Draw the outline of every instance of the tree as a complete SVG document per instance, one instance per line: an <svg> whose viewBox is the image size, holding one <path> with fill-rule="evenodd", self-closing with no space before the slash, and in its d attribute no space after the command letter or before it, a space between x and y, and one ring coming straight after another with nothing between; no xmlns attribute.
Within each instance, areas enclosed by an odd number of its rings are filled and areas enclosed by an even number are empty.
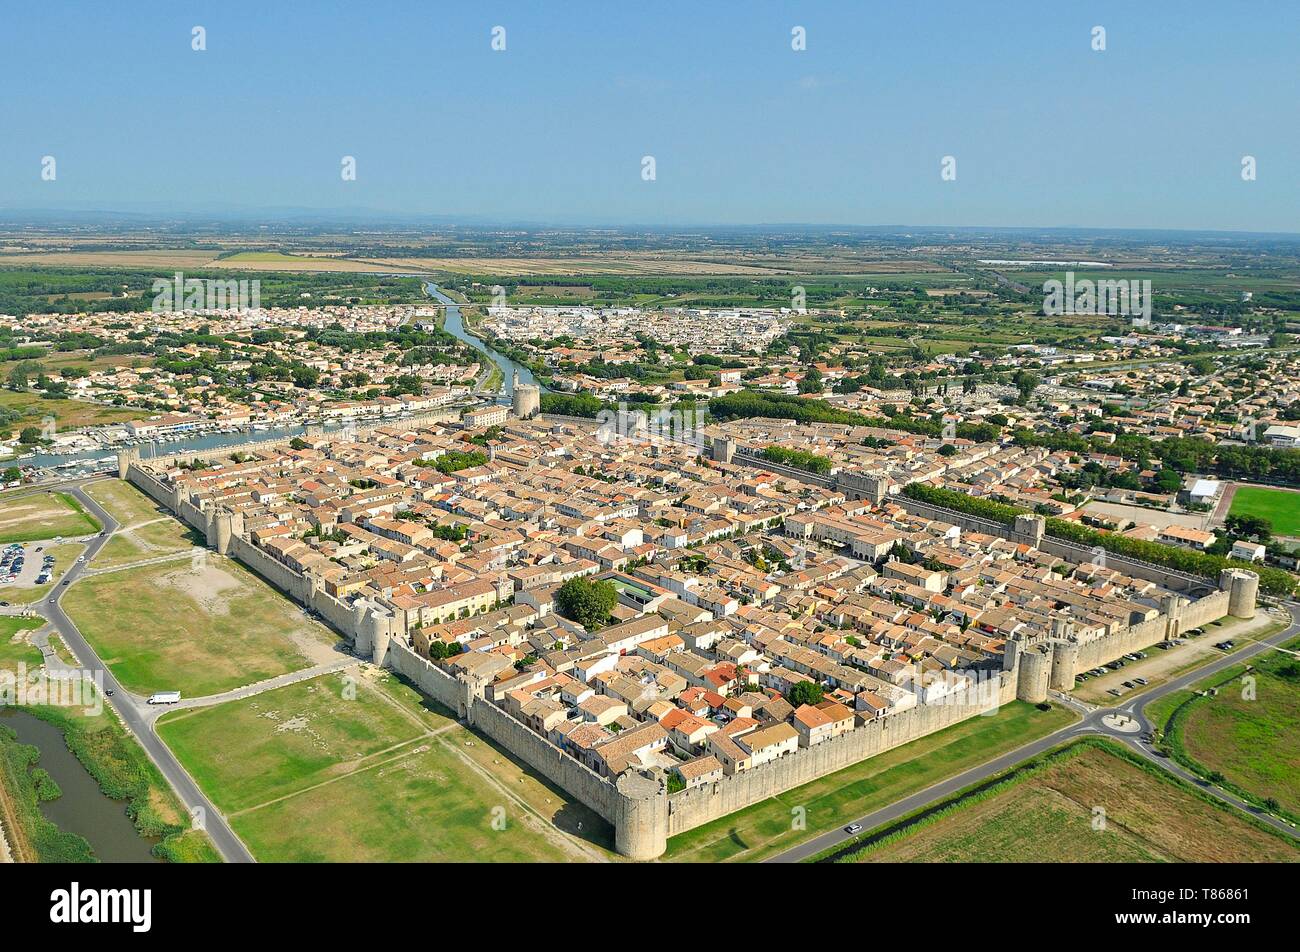
<svg viewBox="0 0 1300 952"><path fill-rule="evenodd" d="M556 593L555 602L559 614L590 629L603 625L617 602L617 591L611 582L592 580L582 577L575 577L565 582Z"/></svg>
<svg viewBox="0 0 1300 952"><path fill-rule="evenodd" d="M1155 484L1158 489L1163 492L1170 493L1176 492L1182 487L1182 476L1176 471L1172 469L1163 468L1155 475Z"/></svg>
<svg viewBox="0 0 1300 952"><path fill-rule="evenodd" d="M30 445L41 442L41 433L40 429L34 426L23 427L20 433L19 441L23 444Z"/></svg>
<svg viewBox="0 0 1300 952"><path fill-rule="evenodd" d="M18 363L9 371L8 384L9 388L18 391L25 390L30 386L30 382L33 376L43 375L41 365L34 361L26 360Z"/></svg>
<svg viewBox="0 0 1300 952"><path fill-rule="evenodd" d="M11 466L4 470L3 475L0 479L5 483L15 482L21 480L22 476L21 471L18 466Z"/></svg>
<svg viewBox="0 0 1300 952"><path fill-rule="evenodd" d="M1018 391L1021 403L1026 403L1040 382L1040 378L1036 375L1027 371L1022 370L1015 373L1012 378L1012 382Z"/></svg>
<svg viewBox="0 0 1300 952"><path fill-rule="evenodd" d="M823 698L823 688L814 681L805 681L793 685L786 696L788 702L795 707L806 704L815 705L821 702Z"/></svg>
<svg viewBox="0 0 1300 952"><path fill-rule="evenodd" d="M953 444L945 443L937 451L940 456L949 457L956 455L958 451L957 447Z"/></svg>
<svg viewBox="0 0 1300 952"><path fill-rule="evenodd" d="M1268 542L1272 535L1272 525L1270 521L1262 517L1251 515L1229 515L1225 521L1226 528L1231 532L1242 537L1253 538L1261 542Z"/></svg>
<svg viewBox="0 0 1300 952"><path fill-rule="evenodd" d="M290 442L291 448L295 450L303 450L309 448L310 445L306 441L299 437L295 437Z"/></svg>
<svg viewBox="0 0 1300 952"><path fill-rule="evenodd" d="M812 366L807 371L798 384L798 389L800 393L820 393L824 390L822 374L817 367Z"/></svg>

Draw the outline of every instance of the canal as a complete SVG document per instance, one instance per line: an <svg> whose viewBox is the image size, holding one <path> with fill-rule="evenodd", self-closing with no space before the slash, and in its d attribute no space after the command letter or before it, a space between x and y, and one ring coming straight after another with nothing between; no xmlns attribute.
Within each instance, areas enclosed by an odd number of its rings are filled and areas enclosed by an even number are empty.
<svg viewBox="0 0 1300 952"><path fill-rule="evenodd" d="M115 801L104 795L97 782L68 748L62 731L24 710L8 706L0 706L0 723L15 732L20 743L34 746L40 750L39 767L45 769L61 789L62 795L54 800L41 803L40 808L44 817L62 830L82 836L89 842L98 860L109 863L138 863L161 862L150 853L157 840L141 836L126 812L127 801Z"/></svg>
<svg viewBox="0 0 1300 952"><path fill-rule="evenodd" d="M446 305L443 329L455 337L484 354L502 370L504 380L501 393L504 402L508 402L513 392L513 376L516 372L520 383L536 386L545 393L548 389L539 382L529 368L490 347L481 340L469 333L465 327L459 306L434 283L426 282L425 287L426 293L442 304Z"/></svg>

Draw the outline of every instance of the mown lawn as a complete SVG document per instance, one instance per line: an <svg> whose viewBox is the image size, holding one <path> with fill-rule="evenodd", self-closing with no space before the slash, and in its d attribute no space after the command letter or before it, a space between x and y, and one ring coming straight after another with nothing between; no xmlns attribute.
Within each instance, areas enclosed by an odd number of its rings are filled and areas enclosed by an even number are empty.
<svg viewBox="0 0 1300 952"><path fill-rule="evenodd" d="M101 527L72 496L64 493L44 492L25 492L18 495L6 494L0 497L0 544L43 540L59 537L77 537L97 533Z"/></svg>
<svg viewBox="0 0 1300 952"><path fill-rule="evenodd" d="M1271 524L1274 535L1300 536L1300 493L1278 489L1246 486L1239 486L1234 494L1229 515L1246 515L1264 518Z"/></svg>
<svg viewBox="0 0 1300 952"><path fill-rule="evenodd" d="M356 668L209 708L169 713L159 721L158 732L261 862L487 862L564 861L601 856L600 848L562 831L574 808L562 792L541 784L533 774L519 775L509 756L420 698L417 692L391 675Z"/></svg>

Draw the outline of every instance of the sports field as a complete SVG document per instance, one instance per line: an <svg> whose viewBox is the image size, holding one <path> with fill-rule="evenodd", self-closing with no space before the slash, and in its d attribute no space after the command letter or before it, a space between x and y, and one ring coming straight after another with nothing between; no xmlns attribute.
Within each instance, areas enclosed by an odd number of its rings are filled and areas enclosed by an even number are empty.
<svg viewBox="0 0 1300 952"><path fill-rule="evenodd" d="M99 523L89 515L73 497L64 493L44 492L23 492L0 496L0 544L90 535L100 530Z"/></svg>
<svg viewBox="0 0 1300 952"><path fill-rule="evenodd" d="M1261 827L1240 813L1164 773L1155 765L1143 765L1111 751L1120 749L1097 743L1086 743L1044 761L1042 768L1022 775L988 795L967 797L948 812L903 826L877 844L839 859L851 862L1069 862L1115 863L1136 862L1300 862L1300 849L1283 835Z"/></svg>
<svg viewBox="0 0 1300 952"><path fill-rule="evenodd" d="M310 620L291 601L232 560L204 550L195 550L200 557L134 567L85 577L69 588L61 604L124 687L142 695L161 690L180 690L187 696L202 696L221 692L338 658L332 647L337 639L326 627Z"/></svg>
<svg viewBox="0 0 1300 952"><path fill-rule="evenodd" d="M1256 516L1269 521L1275 535L1300 537L1300 492L1249 486L1238 486L1235 491L1229 514Z"/></svg>
<svg viewBox="0 0 1300 952"><path fill-rule="evenodd" d="M158 732L260 861L488 862L537 861L565 862L607 859L608 828L590 812L516 767L505 753L422 700L414 690L390 674L360 666L214 707L169 713L159 721Z"/></svg>
<svg viewBox="0 0 1300 952"><path fill-rule="evenodd" d="M1045 712L1019 701L1004 705L996 716L973 718L697 828L670 839L665 859L686 862L756 861L771 856L833 828L1050 733L1072 722L1076 716L1058 705ZM792 812L797 806L805 809L806 830L793 829Z"/></svg>

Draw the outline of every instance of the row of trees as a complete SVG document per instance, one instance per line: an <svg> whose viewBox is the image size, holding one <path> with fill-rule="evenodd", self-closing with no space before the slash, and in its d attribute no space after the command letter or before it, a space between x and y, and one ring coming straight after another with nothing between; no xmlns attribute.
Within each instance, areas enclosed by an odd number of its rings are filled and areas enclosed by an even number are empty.
<svg viewBox="0 0 1300 952"><path fill-rule="evenodd" d="M1250 569L1259 573L1261 592L1280 597L1291 595L1296 589L1296 577L1283 570L1229 559L1223 556L1128 537L1090 528L1064 519L1050 518L1046 522L1047 535L1093 548L1097 547L1114 554L1155 564L1176 571L1216 580L1221 569L1231 566ZM1013 524L1015 517L1028 511L1001 502L974 497L954 491L920 483L912 483L903 488L904 494L919 501L1007 524Z"/></svg>
<svg viewBox="0 0 1300 952"><path fill-rule="evenodd" d="M708 402L712 417L722 421L745 418L762 417L793 420L800 423L833 423L893 429L929 436L939 436L944 432L939 414L924 418L900 414L887 417L875 417L839 409L819 399L746 390L714 398ZM955 429L955 437L979 442L993 442L1000 438L1001 428L987 424L959 424Z"/></svg>

